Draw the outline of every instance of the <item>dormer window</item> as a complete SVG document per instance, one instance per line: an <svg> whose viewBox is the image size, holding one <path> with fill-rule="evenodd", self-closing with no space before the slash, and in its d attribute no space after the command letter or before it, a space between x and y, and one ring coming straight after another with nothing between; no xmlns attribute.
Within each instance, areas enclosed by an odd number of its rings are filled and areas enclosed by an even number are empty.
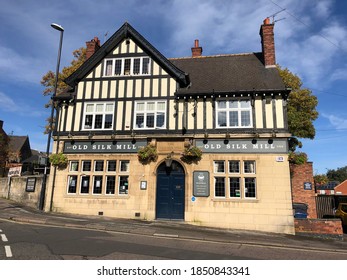
<svg viewBox="0 0 347 280"><path fill-rule="evenodd" d="M149 75L150 73L150 58L148 57L132 57L128 58L122 58L106 59L105 61L104 76L122 76Z"/></svg>
<svg viewBox="0 0 347 280"><path fill-rule="evenodd" d="M252 109L250 100L222 100L216 102L216 128L247 128L252 127Z"/></svg>

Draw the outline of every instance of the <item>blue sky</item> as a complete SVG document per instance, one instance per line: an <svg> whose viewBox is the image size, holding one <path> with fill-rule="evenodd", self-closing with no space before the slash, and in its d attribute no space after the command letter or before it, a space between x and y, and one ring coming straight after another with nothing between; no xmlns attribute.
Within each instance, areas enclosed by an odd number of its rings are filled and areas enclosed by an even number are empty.
<svg viewBox="0 0 347 280"><path fill-rule="evenodd" d="M265 18L285 9L275 16L275 39L277 63L295 73L302 79L304 87L310 88L319 100L318 110L320 115L315 123L316 135L315 140L303 140L304 146L302 150L307 153L316 173L326 173L327 169L334 169L347 166L347 106L347 2L338 0L257 0L175 0L171 1L157 0L112 0L86 0L82 1L66 0L55 1L47 0L1 0L0 19L2 25L0 31L0 119L4 121L4 129L8 134L19 135L29 135L32 148L45 151L47 138L43 133L45 120L51 112L43 107L49 98L42 95L43 88L40 84L41 77L49 70L55 70L59 39L59 32L51 28L50 24L54 22L63 26L65 30L62 55L61 68L70 64L73 50L77 49L97 35L102 43L127 21L168 58L189 56L195 39L199 39L203 50L203 55L256 52L261 51L259 32L260 25Z"/></svg>

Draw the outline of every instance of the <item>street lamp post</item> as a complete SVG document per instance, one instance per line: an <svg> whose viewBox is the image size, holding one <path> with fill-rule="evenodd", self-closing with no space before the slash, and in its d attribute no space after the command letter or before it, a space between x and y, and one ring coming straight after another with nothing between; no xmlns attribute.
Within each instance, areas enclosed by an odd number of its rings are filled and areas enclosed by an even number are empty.
<svg viewBox="0 0 347 280"><path fill-rule="evenodd" d="M49 157L50 145L52 134L53 127L54 111L54 99L56 95L57 91L58 78L59 72L61 54L63 38L63 34L64 30L63 27L55 23L51 23L51 27L59 31L60 31L60 40L58 54L56 69L55 81L54 86L54 91L52 96L51 97L51 114L49 122L50 122L49 127L47 143L46 155L45 168L40 196L39 205L39 210L43 210L44 208L45 197L46 193L47 177L47 170L49 166ZM57 145L59 144L58 142Z"/></svg>

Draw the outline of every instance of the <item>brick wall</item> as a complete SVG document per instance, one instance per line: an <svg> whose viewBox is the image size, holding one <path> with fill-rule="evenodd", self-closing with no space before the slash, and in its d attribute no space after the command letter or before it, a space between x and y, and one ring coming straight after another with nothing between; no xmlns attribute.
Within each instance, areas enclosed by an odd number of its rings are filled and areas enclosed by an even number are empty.
<svg viewBox="0 0 347 280"><path fill-rule="evenodd" d="M292 195L293 203L306 203L308 206L308 218L314 219L317 218L316 206L315 197L315 192L313 174L313 169L312 164L313 163L309 162L301 165L291 164L290 163L291 179ZM304 183L310 182L312 186L312 190L308 190L304 188Z"/></svg>
<svg viewBox="0 0 347 280"><path fill-rule="evenodd" d="M343 233L342 224L340 219L295 219L295 231L297 235L311 236L336 239L343 240Z"/></svg>

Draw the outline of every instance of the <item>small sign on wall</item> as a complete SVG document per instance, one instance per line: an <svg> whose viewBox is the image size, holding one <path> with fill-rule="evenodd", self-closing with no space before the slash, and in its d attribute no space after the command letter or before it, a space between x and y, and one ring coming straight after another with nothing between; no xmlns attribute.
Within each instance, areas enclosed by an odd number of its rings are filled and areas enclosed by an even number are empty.
<svg viewBox="0 0 347 280"><path fill-rule="evenodd" d="M26 183L26 192L35 192L36 181L36 177L28 177Z"/></svg>
<svg viewBox="0 0 347 280"><path fill-rule="evenodd" d="M209 172L207 171L194 171L193 174L193 196L196 197L208 197L210 194L209 176Z"/></svg>
<svg viewBox="0 0 347 280"><path fill-rule="evenodd" d="M312 183L310 182L304 182L304 190L312 190Z"/></svg>
<svg viewBox="0 0 347 280"><path fill-rule="evenodd" d="M140 189L142 190L146 190L147 188L147 181L141 181L140 184Z"/></svg>

